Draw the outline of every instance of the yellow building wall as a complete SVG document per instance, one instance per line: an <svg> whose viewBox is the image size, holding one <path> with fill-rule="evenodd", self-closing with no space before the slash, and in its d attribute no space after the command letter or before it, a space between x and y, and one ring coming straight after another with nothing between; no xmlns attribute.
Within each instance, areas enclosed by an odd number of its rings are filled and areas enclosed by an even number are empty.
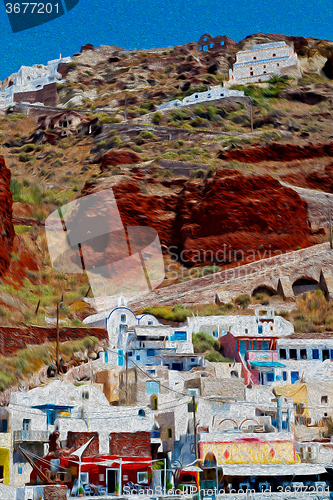
<svg viewBox="0 0 333 500"><path fill-rule="evenodd" d="M0 448L0 466L3 466L4 470L4 479L3 484L10 485L10 450L8 449Z"/></svg>
<svg viewBox="0 0 333 500"><path fill-rule="evenodd" d="M284 462L292 465L298 461L295 457L293 441L283 441L279 442L275 441L271 443L263 442L259 440L239 441L235 440L235 442L226 442L216 443L202 442L199 444L200 456L203 460L208 452L213 452L219 465L226 464L249 464L249 462L256 464L280 464Z"/></svg>
<svg viewBox="0 0 333 500"><path fill-rule="evenodd" d="M276 386L274 389L276 396L282 396L288 398L292 398L294 404L297 404L297 413L300 413L308 418L309 417L307 388L306 384L297 383L290 385ZM299 403L305 403L305 408L300 410Z"/></svg>

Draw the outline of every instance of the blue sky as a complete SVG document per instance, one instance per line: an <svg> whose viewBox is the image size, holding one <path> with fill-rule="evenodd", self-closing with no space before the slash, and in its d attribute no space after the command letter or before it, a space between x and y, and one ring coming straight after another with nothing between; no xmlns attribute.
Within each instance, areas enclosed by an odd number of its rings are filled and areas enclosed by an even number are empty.
<svg viewBox="0 0 333 500"><path fill-rule="evenodd" d="M214 36L227 35L237 41L255 32L275 33L327 39L333 40L333 26L331 22L333 13L333 3L321 0L314 3L308 0L291 2L286 0L280 0L275 2L263 0L242 2L233 0L182 0L166 0L162 2L158 0L81 0L75 8L61 17L41 26L17 33L12 33L4 4L0 3L0 27L1 39L0 80L18 70L20 66L46 62L58 57L60 52L63 56L71 55L80 50L81 45L92 43L96 46L104 43L123 47L127 49L139 49L169 46L198 40L203 33L207 32Z"/></svg>

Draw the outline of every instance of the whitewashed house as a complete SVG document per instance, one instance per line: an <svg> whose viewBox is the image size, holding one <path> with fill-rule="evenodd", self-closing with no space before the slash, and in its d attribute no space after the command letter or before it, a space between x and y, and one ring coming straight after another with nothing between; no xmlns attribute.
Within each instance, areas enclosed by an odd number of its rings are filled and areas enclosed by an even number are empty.
<svg viewBox="0 0 333 500"><path fill-rule="evenodd" d="M273 74L282 75L295 72L301 76L298 66L297 55L292 48L283 41L275 42L253 45L252 49L241 51L236 54L236 61L232 69L229 70L229 81L227 85L263 82L269 80Z"/></svg>
<svg viewBox="0 0 333 500"><path fill-rule="evenodd" d="M14 102L14 94L23 93L41 90L47 85L54 83L60 83L62 80L62 75L57 70L60 63L69 63L72 59L69 57L61 58L47 62L47 66L39 64L32 66L22 66L17 73L12 74L2 82L0 97L10 102Z"/></svg>

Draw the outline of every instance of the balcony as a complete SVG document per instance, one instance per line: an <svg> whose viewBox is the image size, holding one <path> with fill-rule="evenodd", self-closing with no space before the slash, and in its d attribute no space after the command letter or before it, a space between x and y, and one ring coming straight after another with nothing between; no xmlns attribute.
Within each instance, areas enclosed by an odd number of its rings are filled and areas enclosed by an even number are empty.
<svg viewBox="0 0 333 500"><path fill-rule="evenodd" d="M14 442L48 442L50 433L50 431L30 430L19 430L13 432L13 438Z"/></svg>

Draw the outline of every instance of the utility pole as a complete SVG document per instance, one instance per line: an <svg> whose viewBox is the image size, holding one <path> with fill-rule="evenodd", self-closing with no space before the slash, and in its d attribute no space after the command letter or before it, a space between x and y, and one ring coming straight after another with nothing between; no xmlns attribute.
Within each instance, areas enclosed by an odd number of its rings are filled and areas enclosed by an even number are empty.
<svg viewBox="0 0 333 500"><path fill-rule="evenodd" d="M251 133L253 133L253 119L252 106L252 102L251 97L249 97L250 107L250 115L251 129Z"/></svg>
<svg viewBox="0 0 333 500"><path fill-rule="evenodd" d="M125 91L125 107L124 109L125 121L127 121L127 94Z"/></svg>
<svg viewBox="0 0 333 500"><path fill-rule="evenodd" d="M329 220L330 236L330 247L331 251L333 249L332 232L332 226L331 211L331 207L329 203Z"/></svg>
<svg viewBox="0 0 333 500"><path fill-rule="evenodd" d="M195 395L192 396L192 400L193 418L194 428L195 454L195 458L198 459L198 453L197 438L197 434L196 415L196 406Z"/></svg>
<svg viewBox="0 0 333 500"><path fill-rule="evenodd" d="M127 407L129 403L128 392L128 354L127 350L125 354L126 368L126 405Z"/></svg>
<svg viewBox="0 0 333 500"><path fill-rule="evenodd" d="M57 321L56 322L56 362L57 374L59 374L60 365L59 360L59 336L60 338L59 329L59 302L57 302L56 317Z"/></svg>

